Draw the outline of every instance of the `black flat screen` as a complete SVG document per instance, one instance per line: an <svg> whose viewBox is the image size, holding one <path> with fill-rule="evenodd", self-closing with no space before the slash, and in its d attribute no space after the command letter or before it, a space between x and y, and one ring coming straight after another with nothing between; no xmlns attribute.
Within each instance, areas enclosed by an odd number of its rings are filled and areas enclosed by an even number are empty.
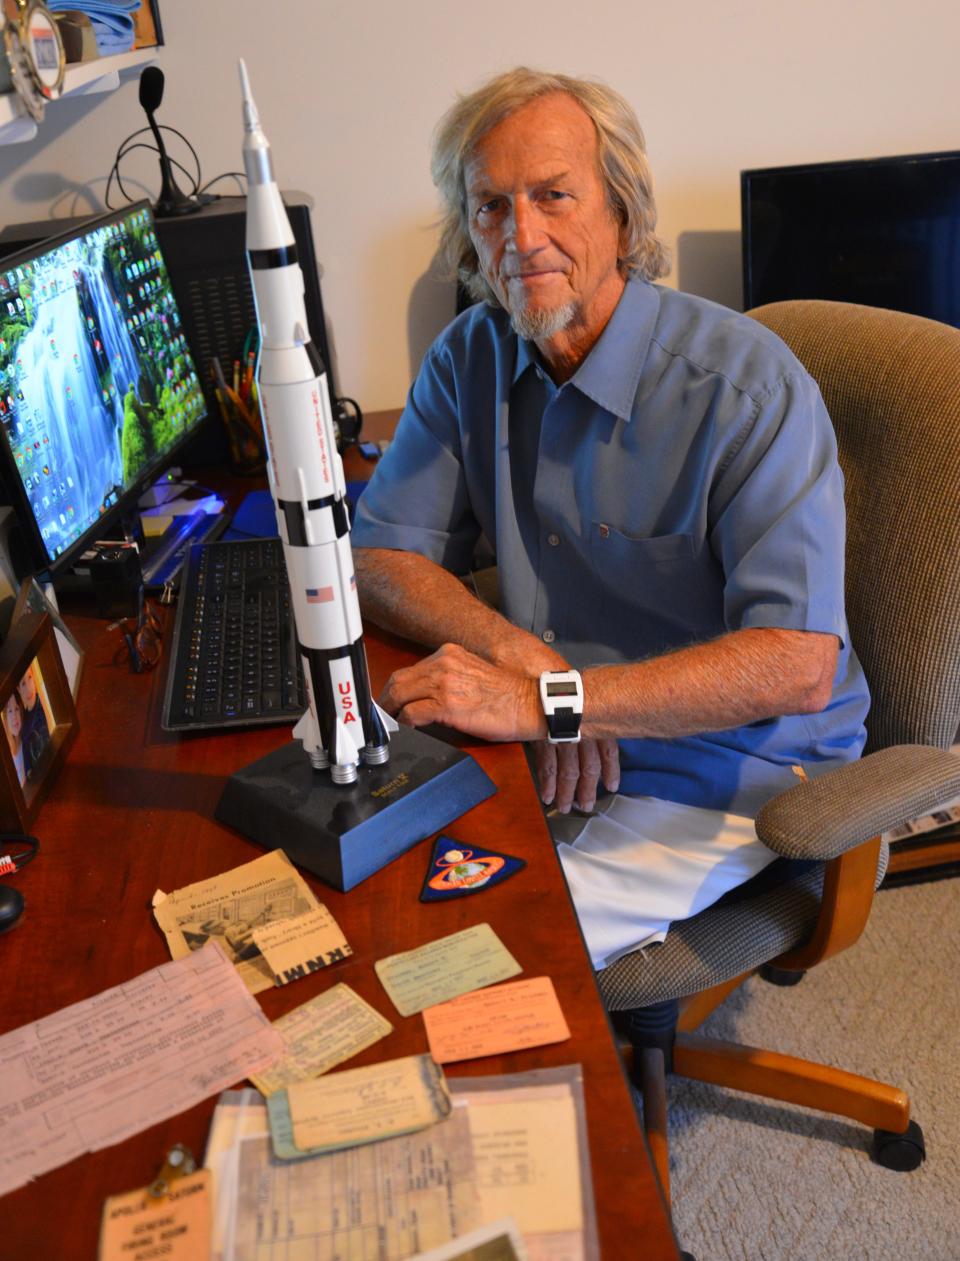
<svg viewBox="0 0 960 1261"><path fill-rule="evenodd" d="M741 173L744 309L770 302L796 298L819 298L896 309L960 326L960 153L955 152L753 170Z"/></svg>

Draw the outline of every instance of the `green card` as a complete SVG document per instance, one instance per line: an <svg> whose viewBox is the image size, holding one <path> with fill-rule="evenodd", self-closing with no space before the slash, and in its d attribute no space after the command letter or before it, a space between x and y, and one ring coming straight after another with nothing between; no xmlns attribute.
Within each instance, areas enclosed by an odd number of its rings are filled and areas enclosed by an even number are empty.
<svg viewBox="0 0 960 1261"><path fill-rule="evenodd" d="M414 950L388 957L375 963L375 970L394 1005L403 1016L412 1015L426 1008L517 975L522 969L488 924L483 923L435 940Z"/></svg>

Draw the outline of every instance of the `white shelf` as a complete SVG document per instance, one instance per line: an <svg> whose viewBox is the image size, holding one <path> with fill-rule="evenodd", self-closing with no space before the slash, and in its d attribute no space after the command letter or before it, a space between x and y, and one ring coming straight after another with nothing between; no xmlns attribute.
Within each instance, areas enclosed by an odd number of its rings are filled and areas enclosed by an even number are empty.
<svg viewBox="0 0 960 1261"><path fill-rule="evenodd" d="M157 48L147 48L67 66L61 90L56 99L113 91L117 88L124 73L144 66L156 60ZM20 143L33 139L38 131L38 125L29 115L15 93L0 94L0 145ZM55 102L50 102L47 107L55 106Z"/></svg>

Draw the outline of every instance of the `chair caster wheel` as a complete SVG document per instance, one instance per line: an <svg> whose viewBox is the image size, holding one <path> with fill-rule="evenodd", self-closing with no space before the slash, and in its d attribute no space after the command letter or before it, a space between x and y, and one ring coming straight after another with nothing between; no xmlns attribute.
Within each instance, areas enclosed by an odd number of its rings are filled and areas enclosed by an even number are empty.
<svg viewBox="0 0 960 1261"><path fill-rule="evenodd" d="M800 983L805 975L805 971L797 971L782 969L769 964L763 964L758 970L760 977L769 983L782 987L789 987Z"/></svg>
<svg viewBox="0 0 960 1261"><path fill-rule="evenodd" d="M874 1161L884 1167L894 1171L906 1172L917 1169L924 1160L926 1155L922 1129L915 1121L911 1121L903 1134L881 1129L875 1129L871 1154Z"/></svg>

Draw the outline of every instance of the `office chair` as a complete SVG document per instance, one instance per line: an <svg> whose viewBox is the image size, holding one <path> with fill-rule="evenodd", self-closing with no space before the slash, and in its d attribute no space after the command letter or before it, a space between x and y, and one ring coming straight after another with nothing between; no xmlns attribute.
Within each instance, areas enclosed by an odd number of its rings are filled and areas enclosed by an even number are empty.
<svg viewBox="0 0 960 1261"><path fill-rule="evenodd" d="M856 1119L874 1128L873 1157L881 1164L898 1171L916 1168L924 1158L923 1136L902 1090L833 1068L759 1049L720 1042L692 1032L733 989L758 969L780 984L799 980L805 970L858 940L889 857L880 834L960 795L960 759L947 751L960 721L960 331L916 316L826 301L792 301L769 305L748 313L782 337L819 383L835 427L845 476L848 520L846 594L851 637L873 693L864 758L800 784L769 801L756 818L757 834L780 858L751 882L689 920L674 923L662 945L626 956L597 975L600 989L644 1097L644 1124L664 1193L669 1197L665 1071Z"/></svg>

